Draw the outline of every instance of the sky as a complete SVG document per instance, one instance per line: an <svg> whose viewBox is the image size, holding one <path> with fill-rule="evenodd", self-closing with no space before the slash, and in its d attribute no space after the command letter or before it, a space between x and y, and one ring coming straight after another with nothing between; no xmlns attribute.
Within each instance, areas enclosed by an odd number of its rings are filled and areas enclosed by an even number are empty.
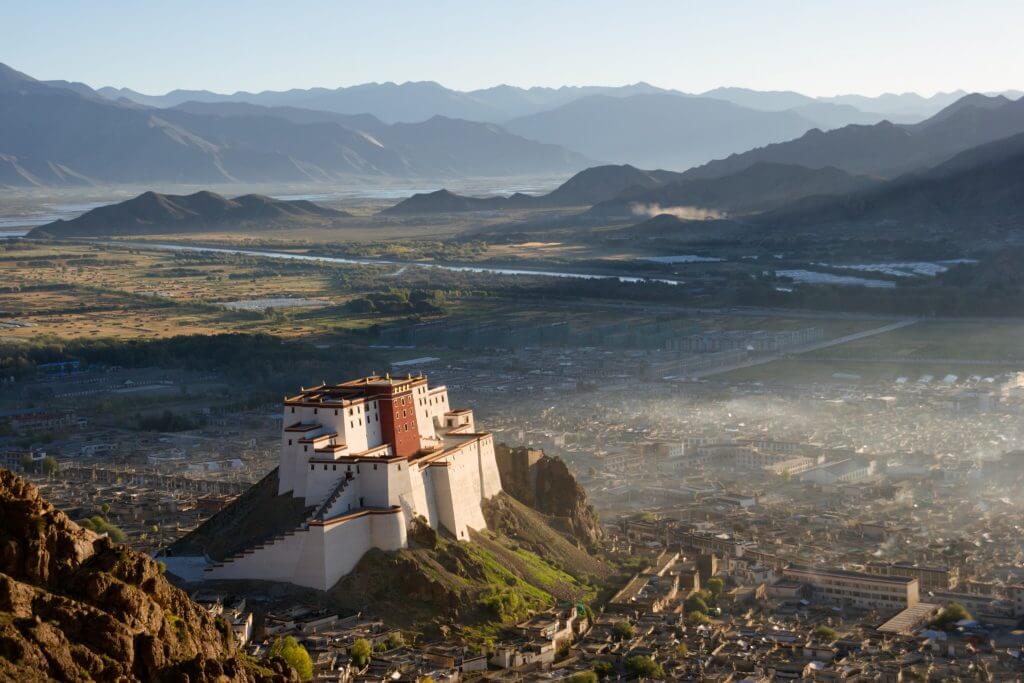
<svg viewBox="0 0 1024 683"><path fill-rule="evenodd" d="M155 94L178 88L232 92L344 86L367 82L432 80L462 91L504 83L521 86L618 85L640 81L697 93L719 86L739 86L765 90L794 90L811 95L884 92L1024 89L1024 59L1020 45L1024 11L1023 0L802 0L516 0L512 1L394 0L275 0L199 0L113 2L104 0L4 0L0 17L0 61L37 78L82 81L93 87L109 85Z"/></svg>

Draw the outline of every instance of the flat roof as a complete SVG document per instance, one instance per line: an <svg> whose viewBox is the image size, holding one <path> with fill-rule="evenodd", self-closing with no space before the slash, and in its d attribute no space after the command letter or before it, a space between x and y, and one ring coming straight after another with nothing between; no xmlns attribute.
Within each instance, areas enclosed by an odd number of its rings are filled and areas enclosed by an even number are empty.
<svg viewBox="0 0 1024 683"><path fill-rule="evenodd" d="M827 568L819 568L802 565L791 565L784 568L786 572L792 571L805 574L809 574L823 576L833 576L839 578L847 578L860 581L890 583L899 584L908 584L912 582L917 582L917 578L872 574L850 570Z"/></svg>

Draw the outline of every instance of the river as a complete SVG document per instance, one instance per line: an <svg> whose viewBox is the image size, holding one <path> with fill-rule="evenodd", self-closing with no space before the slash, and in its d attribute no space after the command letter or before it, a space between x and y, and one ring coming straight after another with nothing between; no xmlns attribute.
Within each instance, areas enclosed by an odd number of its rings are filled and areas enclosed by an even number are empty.
<svg viewBox="0 0 1024 683"><path fill-rule="evenodd" d="M414 267L436 269L454 272L486 273L500 275L549 277L593 280L613 279L626 283L655 283L671 285L683 284L683 280L638 277L564 271L538 270L471 265L450 265L382 259L334 257L275 251L253 250L233 248L196 246L165 243L131 242L111 242L107 244L144 249L156 249L205 253L234 254L286 260L294 260L357 265L372 265L398 267Z"/></svg>

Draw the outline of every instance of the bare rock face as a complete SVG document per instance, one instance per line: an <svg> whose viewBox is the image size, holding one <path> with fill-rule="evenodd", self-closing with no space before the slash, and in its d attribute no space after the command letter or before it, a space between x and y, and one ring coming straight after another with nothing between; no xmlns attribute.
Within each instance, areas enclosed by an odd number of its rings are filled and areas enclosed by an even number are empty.
<svg viewBox="0 0 1024 683"><path fill-rule="evenodd" d="M602 534L600 525L593 507L589 504L586 492L579 484L566 465L560 458L549 456L540 451L521 447L513 448L500 443L496 448L496 457L503 489L517 500L547 516L580 544L587 547L598 545Z"/></svg>
<svg viewBox="0 0 1024 683"><path fill-rule="evenodd" d="M296 672L281 661L253 663L238 655L229 624L213 617L167 581L158 562L77 525L41 498L37 489L6 470L0 469L0 680L207 681L298 681Z"/></svg>

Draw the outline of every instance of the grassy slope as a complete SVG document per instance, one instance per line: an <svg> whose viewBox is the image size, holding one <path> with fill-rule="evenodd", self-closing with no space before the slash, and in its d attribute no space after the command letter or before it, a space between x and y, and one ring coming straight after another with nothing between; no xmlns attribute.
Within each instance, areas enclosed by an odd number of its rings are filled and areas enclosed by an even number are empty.
<svg viewBox="0 0 1024 683"><path fill-rule="evenodd" d="M422 545L391 553L371 549L353 571L328 592L333 603L343 608L372 612L408 628L427 629L432 624L458 622L468 637L486 637L533 612L563 601L591 601L598 595L593 584L607 578L611 572L601 561L585 553L547 525L541 515L504 494L487 504L488 523L499 523L488 530L473 534L470 544L439 537L433 547ZM500 616L487 602L503 604ZM505 535L505 529L515 530L515 538Z"/></svg>

